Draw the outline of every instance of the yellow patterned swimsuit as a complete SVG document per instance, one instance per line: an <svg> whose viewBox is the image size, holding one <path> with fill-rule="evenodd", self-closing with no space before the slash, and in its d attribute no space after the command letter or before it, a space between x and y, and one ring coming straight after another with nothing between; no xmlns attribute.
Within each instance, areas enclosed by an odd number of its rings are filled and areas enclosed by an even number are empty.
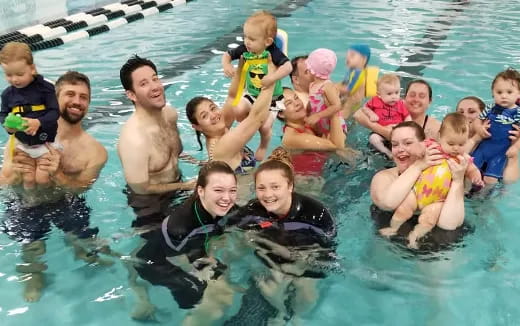
<svg viewBox="0 0 520 326"><path fill-rule="evenodd" d="M443 151L436 141L432 139L425 140L426 145L432 143L437 144L439 149L445 157L439 165L432 166L424 170L419 177L414 186L414 191L416 195L418 208L421 209L435 202L443 202L446 198L450 188L452 179L452 174L446 159L451 157Z"/></svg>

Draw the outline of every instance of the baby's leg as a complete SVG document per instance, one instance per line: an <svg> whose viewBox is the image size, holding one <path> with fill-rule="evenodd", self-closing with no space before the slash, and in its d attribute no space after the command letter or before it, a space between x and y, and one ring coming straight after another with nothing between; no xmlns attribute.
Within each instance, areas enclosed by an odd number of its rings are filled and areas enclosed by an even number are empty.
<svg viewBox="0 0 520 326"><path fill-rule="evenodd" d="M416 249L418 248L417 241L418 240L433 229L437 223L444 202L437 202L429 205L423 208L419 217L418 223L413 230L409 233L408 238L409 242L408 247Z"/></svg>
<svg viewBox="0 0 520 326"><path fill-rule="evenodd" d="M392 154L390 150L386 147L384 143L385 139L380 135L375 133L372 133L369 137L369 141L372 146L380 152L384 153L390 159L392 159Z"/></svg>
<svg viewBox="0 0 520 326"><path fill-rule="evenodd" d="M498 179L493 177L488 176L484 176L483 179L484 183L487 185L494 184L498 183Z"/></svg>
<svg viewBox="0 0 520 326"><path fill-rule="evenodd" d="M50 181L49 173L46 171L41 169L40 166L40 158L39 158L37 159L36 160L35 179L36 184L40 185L44 185L49 183Z"/></svg>
<svg viewBox="0 0 520 326"><path fill-rule="evenodd" d="M272 136L272 127L274 123L274 114L270 113L264 123L259 130L261 138L259 147L255 153L255 156L256 160L260 161L264 159L270 140Z"/></svg>
<svg viewBox="0 0 520 326"><path fill-rule="evenodd" d="M243 96L238 105L234 108L235 118L239 122L245 119L248 115L250 111L252 105L250 101L244 97Z"/></svg>
<svg viewBox="0 0 520 326"><path fill-rule="evenodd" d="M36 183L36 171L37 167L36 165L36 161L35 159L34 170L23 172L22 174L24 189L28 190L34 188Z"/></svg>
<svg viewBox="0 0 520 326"><path fill-rule="evenodd" d="M413 216L413 214L417 207L417 199L415 194L412 190L405 199L395 211L390 222L390 226L386 228L379 229L380 234L384 236L391 236L396 234L401 225Z"/></svg>

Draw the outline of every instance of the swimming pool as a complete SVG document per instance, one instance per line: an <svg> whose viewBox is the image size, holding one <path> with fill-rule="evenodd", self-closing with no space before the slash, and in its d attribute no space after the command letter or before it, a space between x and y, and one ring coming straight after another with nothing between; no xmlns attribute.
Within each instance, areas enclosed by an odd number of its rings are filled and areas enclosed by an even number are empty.
<svg viewBox="0 0 520 326"><path fill-rule="evenodd" d="M373 50L371 63L387 71L401 70L405 75L420 73L431 82L434 90L433 115L440 117L453 108L459 98L473 93L490 100L490 83L495 74L508 65L520 65L520 51L512 35L518 35L520 27L514 19L506 20L502 17L519 17L520 3L512 3L508 9L502 3L486 0L463 3L456 1L353 1L323 0L299 1L257 0L253 1L225 0L198 0L171 10L119 28L91 39L36 53L36 62L40 72L52 80L68 69L75 69L87 74L92 80L92 103L86 125L91 133L107 147L109 160L97 182L86 197L92 209L91 224L100 227L100 236L110 239L115 250L128 253L137 245L137 239L126 237L133 215L122 192L124 181L115 148L120 127L130 112L132 105L124 98L118 75L120 67L133 52L151 58L157 65L168 87L166 95L171 104L180 109L179 127L185 150L199 158L203 158L182 107L194 95L207 95L222 103L228 81L223 75L217 50L225 50L225 42L240 33L240 25L253 10L279 8L279 25L289 33L289 56L304 54L317 47L327 47L336 51L342 63L347 45L360 40L369 43ZM364 159L353 171L331 170L326 173L327 182L322 199L330 207L340 221L338 254L342 257L342 273L332 275L320 284L321 294L317 307L308 317L304 325L445 325L517 325L520 320L520 311L516 308L520 283L518 275L520 247L516 234L520 224L517 218L520 205L520 184L507 188L499 198L493 198L483 205L476 200L468 202L467 221L476 228L460 245L449 251L419 258L400 247L376 236L369 215L370 201L367 188L374 172L383 166L378 160ZM20 247L4 234L0 234L0 325L60 325L139 324L128 318L135 298L128 286L125 268L120 263L106 269L74 261L71 249L64 245L62 232L54 230L47 241L48 285L40 302L31 305L23 301L14 265L19 259ZM151 299L159 308L158 319L162 324L177 325L183 316L164 287L150 288ZM366 150L366 132L356 127L348 140L355 147ZM194 166L182 162L181 167L188 178L197 172ZM281 134L280 125L275 125L272 148ZM339 80L345 72L339 64L333 76ZM5 144L5 133L0 133L0 142ZM2 78L0 87L7 86Z"/></svg>

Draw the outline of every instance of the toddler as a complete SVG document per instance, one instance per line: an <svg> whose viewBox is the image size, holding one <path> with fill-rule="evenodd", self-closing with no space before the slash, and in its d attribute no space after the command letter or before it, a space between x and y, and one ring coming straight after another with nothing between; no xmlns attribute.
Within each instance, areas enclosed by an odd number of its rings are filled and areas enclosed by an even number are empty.
<svg viewBox="0 0 520 326"><path fill-rule="evenodd" d="M281 79L289 75L292 70L292 65L287 57L274 43L277 32L277 25L276 18L271 14L265 11L258 11L248 18L244 25L244 44L223 54L222 63L224 69L224 73L229 77L233 76L235 72L233 67L230 61L242 58L244 59L245 79L246 91L238 104L235 108L235 116L238 121L242 121L248 115L252 105L259 94L262 87L267 87L276 82L273 97L272 108L276 109L276 102L281 101L283 92L281 83ZM270 114L268 118L260 129L261 140L260 145L255 154L256 160L263 160L272 134L272 126L274 122L274 116ZM267 58L270 54L273 63L278 69L273 73L267 75Z"/></svg>
<svg viewBox="0 0 520 326"><path fill-rule="evenodd" d="M377 95L368 101L362 109L362 112L367 115L370 121L377 122L382 126L390 126L398 124L406 120L412 120L404 103L400 98L400 81L398 76L394 74L384 74L377 82ZM391 150L387 147L388 141L382 136L376 133L372 133L369 137L370 144L379 151L387 155L391 160L392 156Z"/></svg>
<svg viewBox="0 0 520 326"><path fill-rule="evenodd" d="M407 197L395 211L390 223L390 227L384 228L380 230L381 235L390 236L396 234L400 226L405 222L412 217L417 208L421 211L417 224L413 230L409 233L408 239L410 248L417 248L417 240L429 232L436 225L442 209L443 203L447 196L450 189L452 176L447 160L449 158L456 159L458 155L464 155L464 147L468 139L469 127L467 120L461 113L449 113L443 120L440 130L440 143L436 143L432 138L425 141L426 146L432 144L437 144L438 148L444 156L444 160L441 164L427 168L421 174L415 184L413 189ZM483 183L480 172L474 163L470 163L467 168L465 175L467 179L471 180L474 185L483 186Z"/></svg>
<svg viewBox="0 0 520 326"><path fill-rule="evenodd" d="M341 103L339 93L335 85L330 79L330 75L336 67L337 58L334 52L328 49L320 48L310 53L306 61L307 68L312 77L312 81L309 87L309 103L311 114L306 120L307 124L313 127L314 131L320 135L328 135L330 130L330 118L335 114L340 115ZM347 130L345 122L341 116L342 127L345 134Z"/></svg>
<svg viewBox="0 0 520 326"><path fill-rule="evenodd" d="M10 42L3 47L0 53L0 62L4 71L7 81L11 85L4 90L1 97L0 123L4 124L5 119L9 113L20 115L24 120L26 128L22 131L6 128L7 132L16 138L16 148L22 151L35 160L35 171L26 172L22 175L24 187L28 189L34 188L35 184L45 184L49 182L49 173L40 167L40 158L49 151L45 143L50 143L55 147L60 147L53 143L55 139L58 125L59 111L54 86L40 75L37 74L30 48L26 43Z"/></svg>
<svg viewBox="0 0 520 326"><path fill-rule="evenodd" d="M360 100L346 101L343 109L343 117L346 119L359 107L357 102L359 102L364 98L366 79L366 69L370 59L371 53L370 47L365 44L353 44L348 49L346 57L346 65L348 69L343 81L340 85L340 96L356 97ZM360 91L364 94L359 94Z"/></svg>
<svg viewBox="0 0 520 326"><path fill-rule="evenodd" d="M497 182L502 178L507 160L506 153L511 144L509 131L513 129L512 124L520 124L520 106L516 103L520 95L520 72L510 68L498 74L493 81L491 87L495 103L494 107L488 107L484 109L474 123L478 125L476 128L482 128L482 120L487 120L491 123L488 132L492 135L489 138L482 140L472 154L475 164L483 172L485 184L492 184Z"/></svg>

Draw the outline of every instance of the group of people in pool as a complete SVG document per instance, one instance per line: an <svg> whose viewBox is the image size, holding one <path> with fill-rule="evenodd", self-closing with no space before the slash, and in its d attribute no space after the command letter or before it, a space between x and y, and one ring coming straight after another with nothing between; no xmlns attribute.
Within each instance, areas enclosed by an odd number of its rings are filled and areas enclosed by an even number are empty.
<svg viewBox="0 0 520 326"><path fill-rule="evenodd" d="M410 247L419 247L419 239L431 230L435 241L442 242L458 232L464 221L464 179L468 174L475 189L499 180L509 184L519 178L520 127L516 126L520 85L519 73L511 69L499 74L491 86L496 105L488 110L478 97L466 97L458 103L455 114L449 114L442 123L425 113L432 101L432 89L424 79L408 82L401 102L395 77L382 78L378 86L378 98L365 107L366 67L371 51L366 45L353 45L347 53L348 74L342 83L332 83L329 78L335 66L335 55L324 49L288 60L274 44L276 21L270 13L260 12L253 15L244 25L244 46L223 56L224 72L233 79L224 106L221 110L209 97L195 97L186 104L186 112L202 149L200 136L204 135L209 162L201 166L197 180L184 181L179 166L179 159L200 163L184 153L177 126L178 112L166 104L164 89L154 63L136 55L129 59L120 70L121 84L136 109L122 127L117 149L124 173L128 203L137 213L132 225L143 238L142 245L132 253L135 258L127 262L130 284L139 298L132 317L139 319L152 318L154 309L145 287L137 281L138 276L153 284L167 287L181 308L191 308L184 320L185 325L209 324L221 318L240 288L229 279L232 262L254 253L267 272L251 273L259 292L280 313L272 318L282 323L309 310L317 302L316 279L326 276L324 265L334 260L336 221L322 203L295 189L300 179L319 179L330 153L351 160L354 153L346 147L346 119L352 116L359 124L371 130L370 143L393 160L396 166L379 172L373 177L370 191L377 228L384 235L402 234ZM0 181L14 190L6 200L6 210L2 229L11 237L22 241L22 262L15 267L25 278L25 300L36 301L40 297L47 265L40 259L45 252L44 238L52 223L64 231L77 256L90 263L111 264L102 255L121 256L95 240L98 229L89 226L89 211L83 195L97 178L107 159L106 149L83 129L80 122L87 115L91 92L88 76L70 70L57 80L55 86L59 116L54 141L59 147L45 144L47 151L36 160L17 146L11 151L6 147ZM256 167L263 158L274 117L284 122L282 146ZM240 208L236 199L246 193L237 187L247 183L248 172L255 167L253 180L256 197ZM35 165L49 177L33 186L21 176L35 170ZM29 75L29 84L38 79L32 62L21 62L13 67ZM258 129L263 130L260 149L254 152L246 146ZM247 71L246 90L236 106L243 68ZM279 87L278 80L289 74L294 89ZM423 187L430 187L437 197L433 202L424 199ZM439 190L427 182L433 176L444 175ZM480 143L495 149L500 142L502 156L480 149ZM177 207L172 204L187 191L194 192ZM474 147L478 155L473 162L468 154ZM241 58L236 70L229 62L235 58ZM9 78L13 87L23 90L24 86ZM418 208L421 212L418 218L411 218ZM509 128L496 125L497 120ZM234 120L242 120L233 128Z"/></svg>

